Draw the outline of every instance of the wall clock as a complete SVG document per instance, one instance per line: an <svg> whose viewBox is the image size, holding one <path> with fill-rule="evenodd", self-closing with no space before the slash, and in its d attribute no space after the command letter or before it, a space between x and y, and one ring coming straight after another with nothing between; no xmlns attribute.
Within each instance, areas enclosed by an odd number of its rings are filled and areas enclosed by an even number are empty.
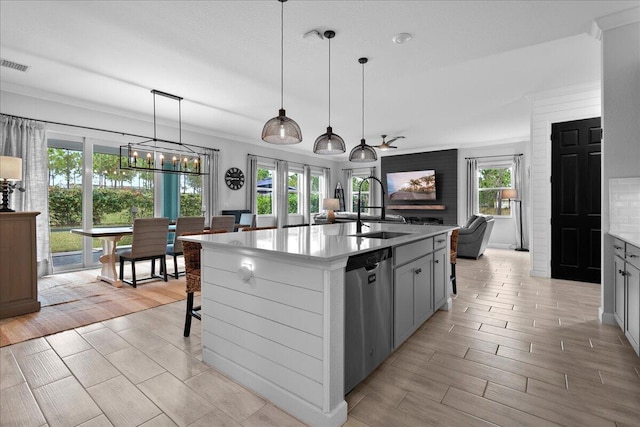
<svg viewBox="0 0 640 427"><path fill-rule="evenodd" d="M230 189L237 190L241 188L244 185L245 179L243 172L238 168L232 167L227 170L225 174L225 181L227 185Z"/></svg>

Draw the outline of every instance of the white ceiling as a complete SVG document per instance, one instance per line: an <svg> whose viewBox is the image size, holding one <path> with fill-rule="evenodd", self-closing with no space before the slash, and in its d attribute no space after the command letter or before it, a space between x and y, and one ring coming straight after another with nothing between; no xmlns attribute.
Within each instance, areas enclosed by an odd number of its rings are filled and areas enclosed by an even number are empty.
<svg viewBox="0 0 640 427"><path fill-rule="evenodd" d="M328 116L328 41L302 38L311 29L336 31L332 44L332 127L347 143L348 151L360 141L362 70L357 58L364 56L370 58L365 70L365 136L369 144L379 144L379 134L404 135L396 152L461 147L529 139L529 112L527 94L600 80L600 42L589 35L593 19L639 5L640 1L315 1L290 0L284 4L284 106L288 115L299 123L305 140L294 148L310 153L316 137L325 132ZM0 53L2 58L31 66L26 74L2 67L0 77L2 90L30 94L105 111L151 116L152 106L151 88L181 96L183 127L196 127L219 136L259 144L263 124L277 113L280 103L280 4L276 1L1 1L0 6ZM158 107L158 115L177 120L175 103ZM414 39L402 45L392 43L392 36L399 32L410 32Z"/></svg>

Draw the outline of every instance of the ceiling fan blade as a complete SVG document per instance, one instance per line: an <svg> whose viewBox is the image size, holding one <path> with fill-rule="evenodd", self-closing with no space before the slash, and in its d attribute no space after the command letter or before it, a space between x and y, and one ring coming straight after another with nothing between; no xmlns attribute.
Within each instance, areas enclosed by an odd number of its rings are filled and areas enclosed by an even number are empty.
<svg viewBox="0 0 640 427"><path fill-rule="evenodd" d="M393 142L398 139L405 138L404 136L400 136L396 137L391 139L392 140L387 141L387 144L391 144Z"/></svg>

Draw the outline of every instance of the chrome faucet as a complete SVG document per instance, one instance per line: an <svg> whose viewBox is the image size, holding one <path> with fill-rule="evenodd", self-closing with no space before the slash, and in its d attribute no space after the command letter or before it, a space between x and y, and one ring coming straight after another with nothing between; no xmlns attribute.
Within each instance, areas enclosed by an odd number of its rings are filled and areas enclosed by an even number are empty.
<svg viewBox="0 0 640 427"><path fill-rule="evenodd" d="M381 187L382 191L382 206L369 206L369 208L379 208L382 210L381 215L381 221L385 221L385 190L383 184L380 179L374 176L368 176L361 181L359 185L358 191L357 214L357 229L356 233L359 234L362 232L361 209L361 188L363 183L369 179L373 179L379 183Z"/></svg>

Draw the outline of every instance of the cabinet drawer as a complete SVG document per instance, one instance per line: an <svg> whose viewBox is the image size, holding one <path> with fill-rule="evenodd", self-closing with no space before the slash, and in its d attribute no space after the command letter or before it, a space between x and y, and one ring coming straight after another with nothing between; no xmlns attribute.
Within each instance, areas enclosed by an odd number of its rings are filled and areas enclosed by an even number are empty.
<svg viewBox="0 0 640 427"><path fill-rule="evenodd" d="M447 240L448 234L444 233L434 237L434 244L433 242L434 247L434 251L442 248L446 248L447 244Z"/></svg>
<svg viewBox="0 0 640 427"><path fill-rule="evenodd" d="M422 256L433 251L433 238L429 238L425 239L400 246L394 248L394 265L398 266Z"/></svg>
<svg viewBox="0 0 640 427"><path fill-rule="evenodd" d="M637 247L627 243L626 245L625 258L627 262L640 269L640 248Z"/></svg>
<svg viewBox="0 0 640 427"><path fill-rule="evenodd" d="M619 256L622 258L626 257L625 256L625 242L616 238L614 238L613 246L615 255Z"/></svg>

